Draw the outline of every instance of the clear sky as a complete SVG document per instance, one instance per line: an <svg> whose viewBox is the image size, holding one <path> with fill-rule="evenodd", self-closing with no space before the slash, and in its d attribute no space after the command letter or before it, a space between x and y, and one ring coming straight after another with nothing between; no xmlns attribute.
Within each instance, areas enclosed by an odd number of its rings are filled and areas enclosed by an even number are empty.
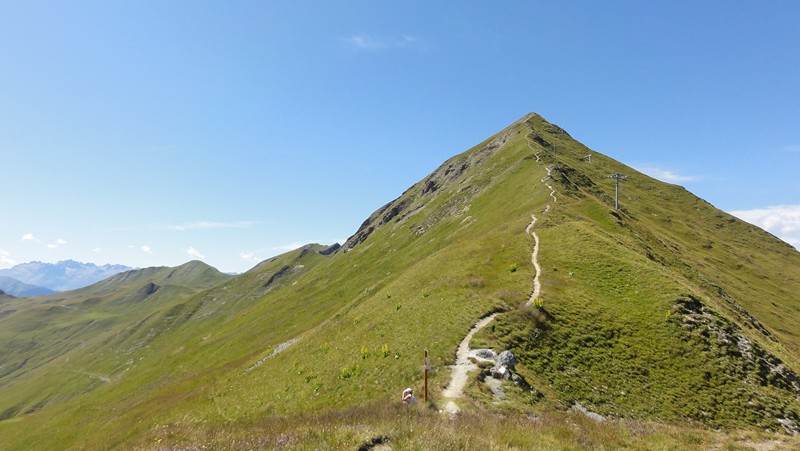
<svg viewBox="0 0 800 451"><path fill-rule="evenodd" d="M519 1L401 2L371 1L19 1L0 2L0 269L32 260L52 262L64 259L135 266L176 265L197 257L223 271L244 271L261 260L306 242L332 243L347 238L370 213L425 176L446 159L473 146L530 111L537 112L590 147L663 180L679 184L722 209L759 224L798 247L800 237L800 1L672 1Z"/></svg>

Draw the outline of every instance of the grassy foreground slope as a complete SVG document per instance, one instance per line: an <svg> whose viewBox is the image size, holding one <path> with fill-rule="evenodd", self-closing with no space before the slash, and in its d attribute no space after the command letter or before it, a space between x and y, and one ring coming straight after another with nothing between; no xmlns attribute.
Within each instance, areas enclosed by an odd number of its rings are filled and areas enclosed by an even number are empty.
<svg viewBox="0 0 800 451"><path fill-rule="evenodd" d="M779 420L796 421L798 408L793 376L798 364L800 258L797 251L761 230L730 217L678 187L658 182L595 153L590 161L580 159L591 152L537 115L529 115L467 152L458 155L371 216L337 252L314 244L266 261L249 272L184 298L149 318L129 309L129 317L148 324L133 331L147 338L146 346L123 346L128 340L110 341L89 353L93 356L122 353L132 364L104 373L109 379L67 399L49 402L28 413L27 404L38 404L32 390L49 390L60 379L54 368L31 375L26 389L0 424L0 434L9 448L105 447L210 444L218 446L272 447L294 427L297 441L321 440L310 425L326 425L336 445L357 443L363 434L375 434L398 413L385 411L405 386L421 387L422 350L428 348L433 366L431 389L434 404L446 382L457 344L478 318L492 311L505 311L479 340L521 355L519 370L536 392L507 388L510 399L499 408L526 412L563 411L577 401L606 415L647 420L695 420L716 426L781 428ZM531 237L524 232L532 214L538 215L544 306L542 310L520 308L532 289ZM622 211L613 211L613 183L605 177L615 170L633 176L623 184ZM639 447L634 431L624 428L607 436L608 443ZM494 407L480 408L482 386L473 380L477 415L494 419ZM455 446L471 433L458 434L441 424L446 443ZM425 414L395 425L395 432L414 430L414 421L431 422ZM557 195L554 204L542 182L549 165ZM592 444L578 434L562 433L566 446ZM691 443L693 439L667 434L666 446ZM515 436L493 435L489 446L502 446ZM505 424L511 430L526 430L529 425Z"/></svg>

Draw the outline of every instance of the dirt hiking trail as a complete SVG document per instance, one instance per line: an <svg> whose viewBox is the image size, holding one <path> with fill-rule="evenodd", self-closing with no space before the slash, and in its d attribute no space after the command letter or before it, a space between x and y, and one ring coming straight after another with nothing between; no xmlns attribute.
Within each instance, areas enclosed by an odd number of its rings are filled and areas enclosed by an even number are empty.
<svg viewBox="0 0 800 451"><path fill-rule="evenodd" d="M442 393L446 401L443 411L454 415L461 410L454 400L463 398L463 391L468 379L468 374L479 367L469 359L475 358L470 347L470 343L474 335L490 323L498 313L494 313L478 321L470 330L458 346L455 364L451 366L452 372L450 382ZM526 234L532 236L534 240L534 245L531 257L531 262L535 271L533 282L533 290L525 306L531 306L535 300L540 295L541 285L539 278L541 273L541 268L538 261L538 256L540 241L536 232L532 230L537 221L537 217L531 213L531 221L525 230ZM554 203L556 202L555 189L547 182L551 177L552 167L547 166L547 175L540 180L550 191L550 197ZM539 151L534 150L529 139L527 145L536 152L536 161L539 162ZM551 208L549 202L544 209L544 213L548 212Z"/></svg>

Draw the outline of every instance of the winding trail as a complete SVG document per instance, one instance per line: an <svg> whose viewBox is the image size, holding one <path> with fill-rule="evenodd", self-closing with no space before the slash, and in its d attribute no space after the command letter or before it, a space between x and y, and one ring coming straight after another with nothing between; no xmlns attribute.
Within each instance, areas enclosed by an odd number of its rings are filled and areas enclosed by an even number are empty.
<svg viewBox="0 0 800 451"><path fill-rule="evenodd" d="M541 268L538 262L539 238L535 231L531 231L537 220L536 216L532 214L531 216L532 220L530 224L525 228L526 233L533 237L535 242L533 251L531 255L531 261L535 270L535 274L533 280L533 290L525 306L531 306L535 299L539 297L541 286L539 278L541 272ZM547 209L549 209L549 205L548 203Z"/></svg>
<svg viewBox="0 0 800 451"><path fill-rule="evenodd" d="M442 393L446 401L443 411L452 414L456 414L461 410L454 400L463 398L463 392L470 372L475 370L479 367L470 361L470 357L479 359L472 351L470 343L474 335L489 324L499 313L493 313L477 322L459 344L456 354L456 362L452 366L451 381ZM535 299L539 297L541 289L541 284L539 279L541 268L538 262L538 256L540 241L536 232L532 230L537 221L537 217L531 213L531 221L525 229L525 233L533 237L534 241L534 246L531 256L531 262L535 271L533 282L533 290L525 306L531 306ZM547 166L547 175L540 180L550 191L550 196L554 204L557 201L554 188L546 182L551 178L552 166ZM539 162L539 153L534 150L528 138L527 143L530 148L536 152L536 161ZM552 206L548 203L544 209L544 213L548 212Z"/></svg>
<svg viewBox="0 0 800 451"><path fill-rule="evenodd" d="M298 337L287 341L280 344L268 355L264 357L257 362L253 365L245 370L244 373L246 374L250 372L261 365L267 360L282 352L287 348L300 340L300 337Z"/></svg>
<svg viewBox="0 0 800 451"><path fill-rule="evenodd" d="M463 390L468 378L468 373L478 368L476 364L472 363L469 359L471 352L469 345L474 334L490 323L498 313L495 313L482 319L475 324L459 345L456 354L457 358L455 363L452 367L451 382L442 393L447 400L443 411L453 414L461 410L453 399L463 397Z"/></svg>

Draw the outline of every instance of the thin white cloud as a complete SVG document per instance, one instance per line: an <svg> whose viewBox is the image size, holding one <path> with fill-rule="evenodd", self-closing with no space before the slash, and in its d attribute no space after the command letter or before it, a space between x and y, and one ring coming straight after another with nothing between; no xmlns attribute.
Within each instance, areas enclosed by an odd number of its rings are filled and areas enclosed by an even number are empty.
<svg viewBox="0 0 800 451"><path fill-rule="evenodd" d="M788 243L800 249L800 205L780 205L776 206L770 206L763 208L747 210L740 210L729 212L741 219L763 228L777 236Z"/></svg>
<svg viewBox="0 0 800 451"><path fill-rule="evenodd" d="M96 247L92 249L93 252L98 253L102 251L103 250L99 247Z"/></svg>
<svg viewBox="0 0 800 451"><path fill-rule="evenodd" d="M201 229L245 229L250 228L258 222L252 221L222 222L204 221L198 221L196 222L186 223L166 226L166 228L173 230L182 231Z"/></svg>
<svg viewBox="0 0 800 451"><path fill-rule="evenodd" d="M52 243L46 243L42 240L38 238L32 233L25 233L20 239L20 241L25 242L35 242L41 244L45 244L48 249L55 249L63 245L67 244L67 241L61 238Z"/></svg>
<svg viewBox="0 0 800 451"><path fill-rule="evenodd" d="M140 251L141 250L146 253L151 254L152 252L152 248L148 245L144 245L140 247Z"/></svg>
<svg viewBox="0 0 800 451"><path fill-rule="evenodd" d="M42 241L34 236L32 233L26 233L21 237L20 241L32 241L40 243L42 243Z"/></svg>
<svg viewBox="0 0 800 451"><path fill-rule="evenodd" d="M790 145L788 146L787 146L782 149L784 152L795 153L800 153L800 145Z"/></svg>
<svg viewBox="0 0 800 451"><path fill-rule="evenodd" d="M649 166L637 167L636 169L652 177L668 183L683 183L699 181L701 178L697 176L683 175L674 172L670 170Z"/></svg>
<svg viewBox="0 0 800 451"><path fill-rule="evenodd" d="M57 242L47 244L47 248L51 249L55 249L59 247L60 246L67 244L67 241L61 238L55 241Z"/></svg>
<svg viewBox="0 0 800 451"><path fill-rule="evenodd" d="M263 260L263 259L257 256L256 252L244 251L240 251L239 255L242 260L249 263L258 263Z"/></svg>
<svg viewBox="0 0 800 451"><path fill-rule="evenodd" d="M270 248L272 249L270 250L276 251L280 251L285 252L297 249L304 245L304 243L292 242L294 243L290 243Z"/></svg>
<svg viewBox="0 0 800 451"><path fill-rule="evenodd" d="M203 255L193 247L189 247L188 251L187 249L187 254L192 257L199 259L203 259L206 257Z"/></svg>
<svg viewBox="0 0 800 451"><path fill-rule="evenodd" d="M12 267L18 263L10 257L11 254L7 251L3 249L0 249L0 268L5 268Z"/></svg>
<svg viewBox="0 0 800 451"><path fill-rule="evenodd" d="M364 33L360 33L344 38L340 38L341 42L352 49L366 51L377 51L389 49L410 48L421 48L422 42L419 38L408 35L401 35L393 37L375 37Z"/></svg>

